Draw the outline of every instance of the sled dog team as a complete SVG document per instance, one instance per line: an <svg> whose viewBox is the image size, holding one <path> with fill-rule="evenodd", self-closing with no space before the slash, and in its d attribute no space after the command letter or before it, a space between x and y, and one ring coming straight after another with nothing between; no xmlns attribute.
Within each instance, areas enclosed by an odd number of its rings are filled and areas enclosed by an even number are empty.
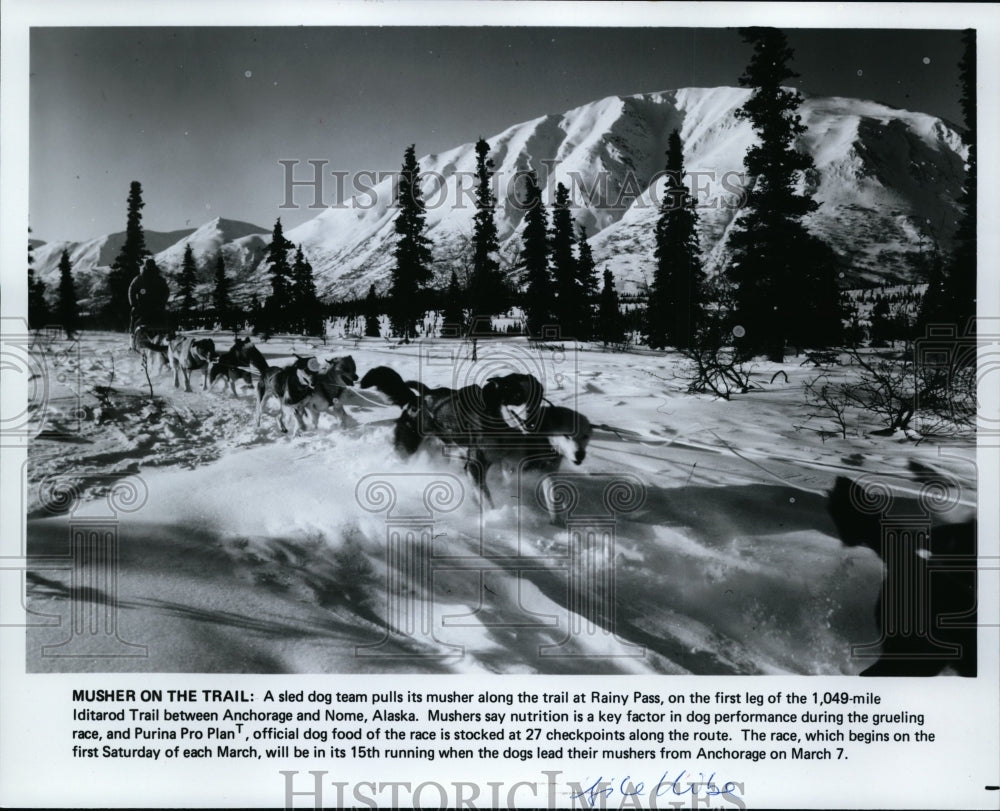
<svg viewBox="0 0 1000 811"><path fill-rule="evenodd" d="M578 466L584 459L592 428L586 417L573 409L551 404L545 397L542 383L530 374L513 373L457 389L429 387L417 380L406 381L390 367L381 366L371 369L360 381L361 388L374 388L402 410L394 426L394 447L401 456L413 456L426 441L445 447L461 458L482 502L493 504L485 475L496 464L506 473L521 469L555 473L564 458ZM264 405L273 397L279 404L277 420L281 432L288 433L287 417L295 419L295 431L305 430L305 415L311 415L314 431L321 413L334 413L344 427L355 423L341 405L342 394L359 380L354 360L350 355L326 359L297 356L295 361L283 367L269 365L250 339L237 339L229 350L219 355L211 338L176 337L163 346L137 336L136 347L158 353L173 371L174 385L179 389L182 374L186 391L191 392L191 373L203 370L202 390L207 390L222 379L235 397L237 380L254 387L256 398L256 424L260 427ZM542 495L547 510L553 515L551 485L544 479Z"/></svg>

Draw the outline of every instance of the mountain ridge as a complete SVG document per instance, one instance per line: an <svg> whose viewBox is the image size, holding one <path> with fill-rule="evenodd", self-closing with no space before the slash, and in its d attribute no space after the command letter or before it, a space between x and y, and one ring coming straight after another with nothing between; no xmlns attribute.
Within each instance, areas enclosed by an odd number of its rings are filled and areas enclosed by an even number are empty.
<svg viewBox="0 0 1000 811"><path fill-rule="evenodd" d="M611 269L621 292L639 292L652 277L653 230L657 216L667 137L674 128L680 130L689 177L699 189L699 231L708 274L719 273L728 259L725 236L733 226L744 181L742 159L755 138L751 125L734 114L752 92L744 87L683 88L603 98L565 112L544 115L512 125L488 139L496 166L497 218L503 267L511 274L516 266L523 213L517 199L518 178L529 168L538 172L545 203L550 205L557 181L570 186L575 221L587 228L597 267ZM821 207L804 221L809 229L829 242L841 260L846 285L922 282L927 252L950 246L964 175L965 150L959 129L936 117L861 99L802 95L799 112L807 129L796 143L812 155L816 167L802 179ZM363 296L371 283L385 290L392 261L394 203L392 178L359 185L360 172L352 177L353 195L285 233L313 265L318 290L323 297ZM436 283L443 284L453 269L465 277L471 268L473 142L419 158ZM169 277L177 274L185 245L191 243L199 264L212 263L220 250L234 275L237 303L267 295L266 274L260 272L271 229L218 217L195 229L165 233L177 239L153 252ZM100 296L100 266L109 264L117 250L94 253L95 243L114 244L110 235L73 245L88 294ZM63 242L35 247L35 270L48 284ZM206 285L211 274L202 267L198 278Z"/></svg>

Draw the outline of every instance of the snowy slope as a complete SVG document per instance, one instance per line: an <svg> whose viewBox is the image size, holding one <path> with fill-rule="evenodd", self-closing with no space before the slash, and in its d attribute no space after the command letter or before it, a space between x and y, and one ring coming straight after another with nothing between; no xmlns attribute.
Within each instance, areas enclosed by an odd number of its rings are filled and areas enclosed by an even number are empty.
<svg viewBox="0 0 1000 811"><path fill-rule="evenodd" d="M242 288L253 281L254 272L271 237L268 230L251 224L222 218L215 218L196 229L171 232L144 231L146 245L160 268L169 279L179 274L186 246L190 243L200 272L201 292L207 294L214 270L215 259L221 250L228 268L236 273L235 283ZM49 297L54 296L58 286L58 266L63 250L68 250L81 305L86 308L95 295L100 299L104 294L104 281L108 271L124 243L124 231L83 242L52 242L33 249L35 271L48 287ZM244 304L253 292L239 289L236 304Z"/></svg>
<svg viewBox="0 0 1000 811"><path fill-rule="evenodd" d="M343 428L324 415L317 430L292 438L276 433L273 409L256 429L251 393L200 392L175 391L165 373L152 375L158 402L150 404L142 369L117 335L85 334L78 353L58 339L44 353L53 384L44 413L44 433L31 444L28 472L28 549L31 556L65 555L68 521L108 510L103 493L115 481L132 482L138 495L120 519L119 638L149 647L146 659L63 659L39 655L42 645L63 641L67 625L41 624L28 630L28 668L213 672L774 673L855 673L871 662L851 658L850 645L876 639L872 608L881 582L881 565L871 550L841 546L826 511L825 495L837 475L876 473L901 497L919 491L911 465L938 470L954 481L960 502L946 520L958 520L976 505L974 446L902 442L863 430L843 440L823 437L803 414L800 384L816 372L796 363L760 365L753 378L761 389L728 401L684 393L680 358L671 353L540 352L519 341L480 343L478 363L470 361L468 345L433 341L400 348L375 339L315 346L286 339L259 345L271 363L287 363L294 353L353 354L360 372L384 363L435 386L513 368L530 368L544 378L550 400L579 409L598 427L583 465L563 470L580 495L571 517L587 527L614 505L614 543L586 562L594 574L613 578L615 599L596 606L615 634L584 622L592 587L576 588L568 561L584 542L540 511L534 496L537 479L508 480L491 473L495 507L481 512L459 463L431 449L403 462L391 450L391 424L398 412L367 395L343 399L358 427ZM372 479L388 480L397 492L393 520L432 513L424 530L436 560L432 581L387 550L389 503ZM71 573L40 556L28 576L28 608L42 616L69 617ZM442 485L433 499L420 495L435 480Z"/></svg>
<svg viewBox="0 0 1000 811"><path fill-rule="evenodd" d="M743 158L754 137L750 124L734 117L750 91L739 87L683 89L603 99L563 112L520 123L487 138L495 164L501 258L508 273L516 263L523 212L518 204L518 174L530 168L537 172L548 204L559 181L570 189L575 219L588 229L597 266L613 269L620 292L633 292L651 278L653 228L662 187L655 177L663 169L669 132L678 128L685 146L685 164L699 191L700 234L708 272L718 271L726 262L725 237L741 201ZM807 129L798 146L812 154L817 168L806 180L821 205L807 225L829 242L841 257L846 284L920 282L920 254L935 245L946 251L955 227L955 204L963 183L965 148L957 131L940 119L867 101L845 98L805 97L800 112ZM321 296L363 296L373 282L380 291L387 287L394 235L394 179L388 175L379 183L358 174L344 181L349 198L286 233L312 263ZM463 276L470 262L473 208L474 143L419 158L436 276L443 285L453 268ZM185 244L190 241L200 262L222 250L236 277L235 293L241 305L266 288L258 268L268 236L267 229L217 218L192 232L179 232L169 244L149 244L170 277L179 267ZM117 250L113 236L69 246L84 296L88 296ZM35 266L53 294L61 242L37 248ZM399 166L378 168L391 176Z"/></svg>
<svg viewBox="0 0 1000 811"><path fill-rule="evenodd" d="M54 301L55 292L58 288L59 276L58 267L63 251L68 252L74 275L74 279L81 304L86 308L95 289L99 296L108 269L118 254L125 242L125 232L118 232L81 242L54 241L40 244L33 248L33 265L37 275L48 287L48 295ZM147 248L154 253L169 248L192 233L190 229L170 232L144 231Z"/></svg>
<svg viewBox="0 0 1000 811"><path fill-rule="evenodd" d="M266 243L270 236L269 232L255 225L219 218L215 218L197 229L189 235L165 249L154 252L157 263L170 269L181 265L186 248L190 243L195 261L201 265L214 260L223 246L232 243L242 243L247 237L263 237Z"/></svg>
<svg viewBox="0 0 1000 811"><path fill-rule="evenodd" d="M563 182L572 192L576 221L588 227L597 263L611 267L625 293L649 278L653 229L662 184L649 185L663 166L668 134L677 127L685 145L686 169L698 175L702 240L711 273L719 269L725 261L724 235L738 207L744 156L754 137L749 123L734 116L750 92L744 88L696 88L603 99L559 115L551 115L520 124L490 138L502 204L498 212L498 229L508 263L516 256L518 230L523 214L511 200L518 171L534 168L545 186L544 200L550 203L556 183ZM807 129L798 146L813 155L817 170L808 180L822 208L811 218L810 227L829 241L842 257L849 281L912 279L911 259L934 240L946 247L954 226L954 206L964 178L964 151L959 134L937 118L856 99L805 98L800 112ZM391 261L392 180L388 179L344 208L330 208L287 235L304 249L317 272L322 288L337 295L363 293L371 282L383 287ZM436 265L440 278L462 263L472 231L472 207L469 192L474 164L473 143L421 159L429 233L435 244Z"/></svg>

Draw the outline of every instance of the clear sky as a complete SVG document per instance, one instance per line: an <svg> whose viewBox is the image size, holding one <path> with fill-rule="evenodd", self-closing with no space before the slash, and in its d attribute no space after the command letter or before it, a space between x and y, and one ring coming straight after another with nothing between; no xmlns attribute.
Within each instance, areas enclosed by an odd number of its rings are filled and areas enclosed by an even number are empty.
<svg viewBox="0 0 1000 811"><path fill-rule="evenodd" d="M327 170L398 170L405 147L415 142L418 156L451 148L543 114L560 112L598 98L693 86L736 85L751 53L734 29L676 28L160 28L35 28L30 41L30 220L35 236L43 240L84 239L123 229L129 181L140 180L144 191L144 227L164 231L197 226L217 216L247 221L269 229L279 215L287 229L316 215L315 209L284 210L284 170L278 160L299 160L301 177L312 173L305 161L328 160ZM786 29L801 89L810 94L855 96L940 116L961 124L957 63L961 55L960 31L827 30Z"/></svg>

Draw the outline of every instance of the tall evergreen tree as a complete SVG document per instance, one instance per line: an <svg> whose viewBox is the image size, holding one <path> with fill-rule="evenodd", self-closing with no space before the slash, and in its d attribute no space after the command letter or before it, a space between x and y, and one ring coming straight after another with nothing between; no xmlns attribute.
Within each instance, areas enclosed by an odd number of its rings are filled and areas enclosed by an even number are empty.
<svg viewBox="0 0 1000 811"><path fill-rule="evenodd" d="M603 286L600 297L597 332L597 336L604 344L621 342L624 336L623 320L621 316L618 295L614 285L613 274L606 268L603 273Z"/></svg>
<svg viewBox="0 0 1000 811"><path fill-rule="evenodd" d="M579 233L577 247L576 273L578 285L581 292L580 325L580 338L587 341L592 337L594 330L594 305L598 303L598 284L596 266L588 239L587 229L582 223L579 227Z"/></svg>
<svg viewBox="0 0 1000 811"><path fill-rule="evenodd" d="M280 218L278 218L273 229L271 241L268 246L266 260L271 282L271 294L264 303L262 316L266 330L272 333L277 331L290 329L293 315L291 309L293 290L292 270L288 261L288 253L294 246L284 235Z"/></svg>
<svg viewBox="0 0 1000 811"><path fill-rule="evenodd" d="M577 276L577 262L573 251L576 243L573 221L569 206L569 190L560 182L556 188L556 192L552 207L551 255L556 295L556 311L563 338L579 338L583 304L583 292Z"/></svg>
<svg viewBox="0 0 1000 811"><path fill-rule="evenodd" d="M365 337L380 337L379 312L379 303L374 284L371 284L365 302L364 310L365 322Z"/></svg>
<svg viewBox="0 0 1000 811"><path fill-rule="evenodd" d="M73 336L79 325L79 317L78 304L72 272L71 262L68 252L63 250L59 264L60 279L57 312L59 321L65 331L68 338Z"/></svg>
<svg viewBox="0 0 1000 811"><path fill-rule="evenodd" d="M442 334L452 337L459 337L464 334L465 326L465 315L462 304L463 300L463 292L458 280L457 273L453 270L444 298L442 317Z"/></svg>
<svg viewBox="0 0 1000 811"><path fill-rule="evenodd" d="M927 326L935 324L943 324L950 320L949 292L946 285L943 264L939 253L935 250L928 261L921 265L926 274L928 285L926 290L921 299L917 320L917 327L920 334L925 334Z"/></svg>
<svg viewBox="0 0 1000 811"><path fill-rule="evenodd" d="M654 255L656 264L646 312L648 342L652 348L662 348L668 345L686 349L694 344L696 331L703 320L703 292L704 278L697 229L696 201L684 183L683 147L679 133L675 128L668 140L665 187L656 226Z"/></svg>
<svg viewBox="0 0 1000 811"><path fill-rule="evenodd" d="M525 300L526 330L529 336L537 338L541 336L543 328L554 323L553 302L554 288L549 267L549 252L547 215L535 172L524 174L525 184L524 198L520 202L525 211L520 265L526 290Z"/></svg>
<svg viewBox="0 0 1000 811"><path fill-rule="evenodd" d="M256 294L252 294L247 320L251 329L255 332L266 332L266 327L263 322L263 309Z"/></svg>
<svg viewBox="0 0 1000 811"><path fill-rule="evenodd" d="M488 317L504 312L509 306L506 286L500 271L498 231L495 220L496 199L491 186L494 164L488 156L490 145L481 137L475 145L476 155L475 215L473 237L473 266L468 285L468 303L473 323L488 323Z"/></svg>
<svg viewBox="0 0 1000 811"><path fill-rule="evenodd" d="M197 281L197 270L192 247L189 241L185 247L180 274L178 280L178 291L180 298L180 306L178 316L179 325L183 328L189 328L194 325L196 304L195 293L195 288Z"/></svg>
<svg viewBox="0 0 1000 811"><path fill-rule="evenodd" d="M296 251L292 273L294 284L294 313L300 329L305 335L320 336L323 330L323 322L322 307L317 296L312 266L305 258L300 244Z"/></svg>
<svg viewBox="0 0 1000 811"><path fill-rule="evenodd" d="M144 206L141 183L132 180L127 201L127 214L125 240L111 267L107 278L109 297L103 312L103 320L107 326L117 329L123 329L128 325L130 308L128 301L128 288L132 281L142 268L144 258L151 253L146 247L141 213Z"/></svg>
<svg viewBox="0 0 1000 811"><path fill-rule="evenodd" d="M879 294L872 309L870 319L870 343L872 347L884 347L891 334L890 311L887 299Z"/></svg>
<svg viewBox="0 0 1000 811"><path fill-rule="evenodd" d="M27 263L28 261L28 323L30 329L40 329L48 323L50 316L48 304L45 298L46 284L35 274L33 250L29 236Z"/></svg>
<svg viewBox="0 0 1000 811"><path fill-rule="evenodd" d="M226 274L225 260L221 251L216 257L213 294L213 302L220 325L224 329L236 329L234 314L229 295L230 286Z"/></svg>
<svg viewBox="0 0 1000 811"><path fill-rule="evenodd" d="M796 111L801 100L797 92L785 89L781 83L798 75L787 66L793 55L782 32L771 28L739 29L744 41L753 45L754 53L739 83L754 90L737 115L752 122L759 141L749 149L743 163L753 180L745 208L729 241L732 257L729 273L735 284L736 319L745 332L741 348L748 354L765 351L772 360L782 359L786 340L800 345L826 345L838 340L841 328L835 257L829 247L807 232L800 219L818 207L809 194L795 191L799 177L814 166L810 155L795 149L795 138L806 130Z"/></svg>
<svg viewBox="0 0 1000 811"><path fill-rule="evenodd" d="M420 167L415 156L415 145L410 145L405 151L398 186L397 202L398 212L394 222L395 231L399 238L394 249L395 264L393 268L390 292L390 319L394 333L407 343L416 330L416 325L424 311L424 288L432 276L430 265L432 258L430 247L431 242L426 236L426 213L420 186Z"/></svg>
<svg viewBox="0 0 1000 811"><path fill-rule="evenodd" d="M959 334L975 330L977 270L977 143L976 73L976 30L969 29L963 32L964 51L960 64L961 103L965 126L962 138L968 149L965 184L959 202L962 213L955 236L955 244L944 277L945 320L955 326Z"/></svg>

